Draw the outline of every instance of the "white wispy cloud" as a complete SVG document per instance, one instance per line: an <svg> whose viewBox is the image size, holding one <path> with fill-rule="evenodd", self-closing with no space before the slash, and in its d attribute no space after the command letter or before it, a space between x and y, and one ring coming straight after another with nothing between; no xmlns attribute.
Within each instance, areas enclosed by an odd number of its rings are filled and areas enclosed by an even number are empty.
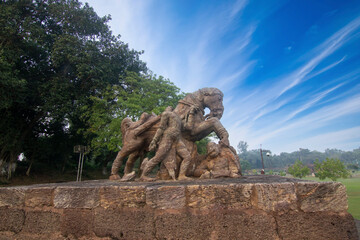
<svg viewBox="0 0 360 240"><path fill-rule="evenodd" d="M318 71L312 73L307 76L308 79L310 79L319 75L335 67L339 64L343 62L346 58L346 56L345 56L340 59L341 60L336 61L333 63L323 68Z"/></svg>
<svg viewBox="0 0 360 240"><path fill-rule="evenodd" d="M310 132L326 126L331 126L333 121L359 113L360 99L360 84L355 84L350 90L347 86L358 79L360 69L350 69L341 76L330 76L326 83L318 89L304 90L302 86L342 67L351 61L351 54L340 54L334 58L335 53L359 36L360 20L358 16L318 43L301 56L295 56L291 63L292 68L285 73L279 70L284 66L280 65L276 75L268 73L269 79L262 79L260 84L255 84L242 88L247 78L251 77L261 60L256 58L259 47L263 42L255 42L254 37L264 18L269 17L271 12L280 7L279 3L259 9L251 20L242 18L252 2L245 0L230 2L216 2L217 9L213 9L210 5L203 5L196 16L189 19L177 19L177 15L173 16L167 7L171 5L171 1L161 3L153 0L124 0L120 1L108 0L99 1L90 0L90 5L94 5L99 15L111 14L113 18L111 24L113 32L122 34L122 40L137 50L146 50L142 58L155 73L169 78L185 92L192 92L202 87L219 87L225 94L225 111L222 121L230 133L230 141L234 146L241 140L249 141L250 147L258 147L261 143L286 150L299 147L316 146L316 140L336 145L336 141L330 142L325 139L333 137L345 142L358 142L353 133L359 133L359 127L337 130L330 129L315 136L309 137ZM316 35L320 36L322 32L321 25L314 23L316 27ZM296 54L296 46L291 42L291 51L287 55ZM299 134L306 135L305 140L300 140ZM291 144L290 138L296 139ZM226 44L221 41L227 39ZM279 142L274 144L274 139Z"/></svg>
<svg viewBox="0 0 360 240"><path fill-rule="evenodd" d="M249 61L242 66L240 66L240 70L236 71L238 72L233 73L229 76L225 76L225 77L220 79L216 85L216 86L224 91L231 89L235 86L239 85L239 83L246 79L246 78L251 72L253 68L256 63L256 61Z"/></svg>
<svg viewBox="0 0 360 240"><path fill-rule="evenodd" d="M111 29L115 35L121 34L122 40L127 43L129 43L130 47L137 50L141 50L151 48L147 42L148 38L152 31L151 25L144 20L144 18L147 18L148 10L152 3L152 1L126 0L119 1L107 0L98 1L96 0L84 0L84 2L88 2L90 6L94 7L96 12L101 16L110 14L112 18L110 23Z"/></svg>
<svg viewBox="0 0 360 240"><path fill-rule="evenodd" d="M93 6L96 12L101 16L110 14L112 18L110 23L111 29L115 35L120 34L123 42L128 43L130 48L139 51L144 50L145 52L140 57L154 73L164 75L163 73L162 63L166 60L162 58L161 50L168 33L172 27L173 22L169 21L163 21L163 19L157 18L153 11L155 7L159 15L164 14L166 5L155 5L157 1L149 0L144 1L142 0L104 0L100 1L96 0L84 0L84 2L88 2L90 6Z"/></svg>
<svg viewBox="0 0 360 240"><path fill-rule="evenodd" d="M320 62L340 48L348 42L351 38L351 34L360 27L360 16L349 23L331 36L327 39L321 44L311 51L314 57L307 61L307 63L302 66L287 77L287 78L292 80L289 82L285 80L287 82L282 90L279 95L280 96L297 85L302 82L305 78ZM331 68L333 64L326 67Z"/></svg>
<svg viewBox="0 0 360 240"><path fill-rule="evenodd" d="M237 125L241 124L245 121L255 121L260 118L277 110L291 102L295 96L278 101L278 99L288 91L304 81L309 80L318 75L336 66L345 60L345 57L335 62L330 64L315 72L313 70L327 57L347 43L351 38L351 34L360 28L360 16L343 27L309 52L315 57L310 58L301 66L285 76L279 79L275 79L274 84L269 85L267 81L262 85L258 86L257 93L259 94L252 95L252 97L246 101L240 98L236 103L232 104L230 108L242 105L251 105L245 111L241 111L240 118L244 120L236 122ZM283 118L278 120L282 124L304 110L308 109L325 97L329 93L344 85L341 83L335 87L328 89L317 95L312 96L310 101L309 101L304 105L300 106L297 110L293 111Z"/></svg>
<svg viewBox="0 0 360 240"><path fill-rule="evenodd" d="M230 13L229 17L232 19L233 18L241 12L245 7L248 3L248 1L246 0L237 0L230 9Z"/></svg>
<svg viewBox="0 0 360 240"><path fill-rule="evenodd" d="M332 120L334 120L354 114L360 113L360 94L359 94L342 101L337 102L336 104L326 106L315 111L305 116L296 119L292 122L276 128L270 126L269 130L265 130L265 128L255 129L246 130L246 131L243 130L244 133L251 133L245 137L249 142L251 147L256 147L262 143L266 143L269 145L274 145L270 143L275 140L273 139L279 140L279 138L287 139L291 136L295 137L302 134L308 134L315 130L330 125ZM244 138L236 139L237 142ZM235 134L237 130L232 128ZM323 145L327 145L324 142Z"/></svg>
<svg viewBox="0 0 360 240"><path fill-rule="evenodd" d="M313 96L310 100L300 107L286 116L285 116L281 122L282 123L283 123L291 119L297 115L298 114L308 109L313 106L330 93L337 89L345 84L346 83L341 83L333 87L322 92Z"/></svg>
<svg viewBox="0 0 360 240"><path fill-rule="evenodd" d="M348 149L349 145L354 146L360 146L360 127L353 127L337 131L333 131L321 134L320 134L297 141L294 142L289 146L296 150L300 145L302 148L306 148L314 150L315 149L319 151L323 151L327 148L342 148Z"/></svg>
<svg viewBox="0 0 360 240"><path fill-rule="evenodd" d="M332 122L345 116L350 116L360 112L360 95L356 94L359 89L359 84L355 85L352 89L341 93L331 98L332 102L319 109L314 109L315 106L331 100L322 101L329 95L348 83L358 79L359 68L340 77L327 80L330 86L317 93L316 92L308 96L308 100L300 105L294 102L294 98L290 97L284 98L285 93L302 83L308 81L345 62L346 56L321 68L320 70L315 70L319 65L332 54L356 37L356 33L359 29L360 25L360 16L343 27L305 55L309 59L301 58L305 63L286 76L275 79L274 84L269 86L267 82L257 87L256 94L249 95L250 97L246 99L240 97L237 102L233 102L229 108L235 108L240 110L231 112L241 119L227 125L233 136L231 136L231 142L234 146L241 140L245 140L249 142L251 147L258 148L261 143L267 143L275 148L279 149L279 144L270 143L275 140L294 138L300 134L311 135L314 130L327 126L331 127ZM309 146L317 140L329 137L328 133L323 133L317 138L308 138L291 144L291 141L283 143L282 149L294 150L300 146ZM273 113L286 106L291 103L295 106L291 111L279 113L277 118L272 121L271 120L256 122L262 117L268 116ZM345 138L347 133L359 129L355 128L349 131L345 129L336 132L336 136L341 135ZM324 146L328 143L330 147L331 142L323 141L323 144L314 144L313 148L319 146ZM306 111L309 112L299 119L298 115ZM298 94L302 93L298 91L292 94ZM338 143L342 141L339 137ZM307 142L308 140L308 144L300 145ZM242 106L242 110L237 106ZM358 130L356 134L360 135ZM331 86L335 82L335 86Z"/></svg>

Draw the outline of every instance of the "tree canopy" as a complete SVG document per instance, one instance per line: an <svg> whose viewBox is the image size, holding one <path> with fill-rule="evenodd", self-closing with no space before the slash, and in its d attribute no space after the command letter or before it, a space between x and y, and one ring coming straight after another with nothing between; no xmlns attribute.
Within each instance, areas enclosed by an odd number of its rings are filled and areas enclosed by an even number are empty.
<svg viewBox="0 0 360 240"><path fill-rule="evenodd" d="M315 176L322 180L326 178L330 178L332 181L336 181L339 178L346 178L350 176L349 172L346 168L343 162L342 163L339 159L327 158L327 159L321 162L317 159L314 164L315 166Z"/></svg>
<svg viewBox="0 0 360 240"><path fill-rule="evenodd" d="M107 25L111 16L99 17L88 4L84 5L76 0L49 0L35 1L0 1L0 71L0 132L0 165L15 161L20 153L24 153L27 161L64 169L68 161L72 159L72 147L77 144L90 145L98 155L105 157L112 151L116 151L121 142L120 125L121 119L128 116L135 119L144 111L159 113L166 105L174 105L181 96L179 89L168 80L149 73L145 63L139 59L141 52L130 49L118 36L114 36Z"/></svg>
<svg viewBox="0 0 360 240"><path fill-rule="evenodd" d="M102 156L104 152L117 152L122 144L121 131L121 120L126 117L131 117L134 121L144 112L159 114L164 111L166 106L171 106L175 107L178 101L184 95L179 93L179 89L172 83L162 77L158 77L151 75L141 76L133 72L126 72L119 80L116 84L109 85L101 93L94 96L90 96L90 104L83 106L81 118L86 122L85 128L79 129L89 141L92 149L95 156Z"/></svg>
<svg viewBox="0 0 360 240"><path fill-rule="evenodd" d="M279 154L271 154L271 156L266 156L267 152L271 153L271 150L263 150L263 156L265 168L286 168L294 164L296 160L300 160L305 165L312 166L317 158L321 161L325 160L327 158L335 158L339 159L345 164L351 166L359 166L360 162L360 148L355 149L352 151L345 151L337 149L327 149L323 152L317 151L316 150L310 151L309 149L301 148L297 151L289 152L283 152ZM244 141L240 141L238 145L238 149L239 157L245 161L249 162L252 168L262 168L261 164L261 160L260 149L254 149L248 150L248 144Z"/></svg>
<svg viewBox="0 0 360 240"><path fill-rule="evenodd" d="M306 166L299 160L297 160L293 165L288 168L288 173L295 177L300 178L302 178L310 174L310 169Z"/></svg>

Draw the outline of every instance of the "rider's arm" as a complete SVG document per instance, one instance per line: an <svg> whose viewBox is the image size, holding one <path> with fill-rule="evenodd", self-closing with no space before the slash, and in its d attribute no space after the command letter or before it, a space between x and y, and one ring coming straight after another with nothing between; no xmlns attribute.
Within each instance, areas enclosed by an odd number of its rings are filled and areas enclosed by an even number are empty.
<svg viewBox="0 0 360 240"><path fill-rule="evenodd" d="M155 150L164 132L167 127L168 123L168 114L164 113L163 113L161 117L160 124L160 126L156 132L154 137L153 138L151 143L150 144L150 151Z"/></svg>
<svg viewBox="0 0 360 240"><path fill-rule="evenodd" d="M194 116L197 110L195 109L197 108L192 107L189 112L186 119L185 125L185 129L190 130L193 128L195 120L195 116Z"/></svg>

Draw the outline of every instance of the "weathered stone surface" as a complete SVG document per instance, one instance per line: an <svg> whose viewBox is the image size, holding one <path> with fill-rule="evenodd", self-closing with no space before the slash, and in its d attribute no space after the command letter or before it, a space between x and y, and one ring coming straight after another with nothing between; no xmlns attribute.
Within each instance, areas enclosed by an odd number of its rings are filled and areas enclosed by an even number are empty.
<svg viewBox="0 0 360 240"><path fill-rule="evenodd" d="M25 215L25 220L24 231L30 233L42 234L49 233L59 232L60 228L60 214L54 212L44 211L28 211Z"/></svg>
<svg viewBox="0 0 360 240"><path fill-rule="evenodd" d="M202 208L211 208L215 207L215 192L213 186L191 185L186 187L186 191L187 189L187 206L191 208L201 209Z"/></svg>
<svg viewBox="0 0 360 240"><path fill-rule="evenodd" d="M184 208L186 204L185 191L185 187L183 186L164 186L160 187L148 187L146 190L146 204L152 208L161 209L179 209Z"/></svg>
<svg viewBox="0 0 360 240"><path fill-rule="evenodd" d="M295 192L295 188L293 183L273 183L269 184L254 184L253 194L252 198L252 202L253 206L265 211L284 211L293 210L297 209L297 198Z"/></svg>
<svg viewBox="0 0 360 240"><path fill-rule="evenodd" d="M217 221L216 217L220 217L219 215L215 216L204 214L191 214L190 212L178 211L156 211L154 230L155 228L155 239L211 239L210 237L214 229L213 223Z"/></svg>
<svg viewBox="0 0 360 240"><path fill-rule="evenodd" d="M84 236L91 236L92 234L93 229L94 225L94 214L92 210L86 209L65 209L63 213L63 217L61 223L61 232L64 236L68 237L69 236L73 236L77 238Z"/></svg>
<svg viewBox="0 0 360 240"><path fill-rule="evenodd" d="M291 212L276 216L279 234L280 238L285 240L310 239L323 240L334 239L345 240L343 239L358 240L357 230L353 218L349 213L345 212L340 213L324 212L302 213L304 212Z"/></svg>
<svg viewBox="0 0 360 240"><path fill-rule="evenodd" d="M24 188L19 188L15 187L17 188L0 188L0 207L6 206L13 207L20 207L24 206L25 192Z"/></svg>
<svg viewBox="0 0 360 240"><path fill-rule="evenodd" d="M28 207L35 207L52 206L53 204L53 195L54 187L40 187L42 188L27 189L25 193L25 206Z"/></svg>
<svg viewBox="0 0 360 240"><path fill-rule="evenodd" d="M109 187L104 187L100 188L100 203L101 207L106 208L112 207L115 208L129 207L133 208L137 208L145 206L146 202L146 190L144 186L130 186L124 187L114 186Z"/></svg>
<svg viewBox="0 0 360 240"><path fill-rule="evenodd" d="M216 188L214 202L216 206L227 209L239 209L250 208L251 204L252 184L245 184L239 185L233 184L230 184L226 185L216 185L215 190Z"/></svg>
<svg viewBox="0 0 360 240"><path fill-rule="evenodd" d="M55 240L64 240L65 238L58 232L56 233L40 234L33 233L21 232L17 234L15 234L11 232L1 232L0 235L0 240L15 240L13 239L20 240L50 240L48 239ZM68 238L68 240L75 240L75 238Z"/></svg>
<svg viewBox="0 0 360 240"><path fill-rule="evenodd" d="M215 210L213 211L206 211L202 213L192 213L192 211L183 211L173 212L165 211L157 212L155 218L156 239L278 239L275 220L271 215L268 215L261 211L253 210Z"/></svg>
<svg viewBox="0 0 360 240"><path fill-rule="evenodd" d="M191 185L187 186L186 190L187 198L187 206L191 208L241 208L250 208L251 204L252 184L243 184L241 185L229 184L227 185Z"/></svg>
<svg viewBox="0 0 360 240"><path fill-rule="evenodd" d="M348 207L347 200L346 189L344 185L340 183L332 182L321 183L315 182L310 183L296 183L296 192L301 210L305 212L330 211L340 212L341 211L346 211Z"/></svg>
<svg viewBox="0 0 360 240"><path fill-rule="evenodd" d="M153 212L145 209L140 210L108 209L99 208L95 209L94 222L94 231L97 237L109 237L113 239L154 239L154 227Z"/></svg>
<svg viewBox="0 0 360 240"><path fill-rule="evenodd" d="M225 146L221 144L217 144L214 142L209 142L206 147L207 153L204 160L200 161L195 170L193 175L202 179L216 178L223 177L237 177L241 175L241 170L240 161L236 153L235 149ZM199 156L197 159L202 160Z"/></svg>
<svg viewBox="0 0 360 240"><path fill-rule="evenodd" d="M54 206L57 208L92 208L97 207L100 203L99 188L92 188L70 187L57 187L54 192Z"/></svg>
<svg viewBox="0 0 360 240"><path fill-rule="evenodd" d="M341 209L346 209L347 205L343 184L335 183L322 183L271 176L247 176L240 178L212 179L191 181L161 181L153 183L134 182L130 183L107 181L91 181L76 183L51 184L12 188L0 188L0 201L7 205L0 207L0 239L157 239L317 239L359 239L352 216ZM15 196L13 200L10 196Z"/></svg>
<svg viewBox="0 0 360 240"><path fill-rule="evenodd" d="M21 231L22 230L25 218L24 211L20 209L13 209L6 207L0 207L0 231L9 231L14 232L16 233Z"/></svg>
<svg viewBox="0 0 360 240"><path fill-rule="evenodd" d="M270 239L275 240L279 239L276 229L276 224L275 220L272 215L266 213L262 211L254 210L247 210L243 211L235 210L226 210L228 211L220 212L222 215L221 221L218 223L219 227L218 239Z"/></svg>
<svg viewBox="0 0 360 240"><path fill-rule="evenodd" d="M2 231L0 234L0 240L7 240L14 239L15 237L14 235L16 234L13 232L8 232Z"/></svg>

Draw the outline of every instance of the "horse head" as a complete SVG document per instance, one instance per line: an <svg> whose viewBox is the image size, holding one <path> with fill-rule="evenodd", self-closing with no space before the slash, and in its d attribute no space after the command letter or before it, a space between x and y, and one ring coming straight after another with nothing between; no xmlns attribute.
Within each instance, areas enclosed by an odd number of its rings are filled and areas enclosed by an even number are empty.
<svg viewBox="0 0 360 240"><path fill-rule="evenodd" d="M199 92L198 97L204 108L210 108L210 113L206 116L209 117L217 117L215 118L221 119L222 116L224 111L223 100L223 94L219 89L215 88L203 88L197 91Z"/></svg>
<svg viewBox="0 0 360 240"><path fill-rule="evenodd" d="M197 109L200 114L204 115L205 113L204 109L209 108L211 112L204 117L206 118L215 117L221 119L224 110L223 103L223 93L219 89L215 88L203 88L193 93L187 94L184 99L180 100L178 105L174 110L182 119L186 118L191 108Z"/></svg>

